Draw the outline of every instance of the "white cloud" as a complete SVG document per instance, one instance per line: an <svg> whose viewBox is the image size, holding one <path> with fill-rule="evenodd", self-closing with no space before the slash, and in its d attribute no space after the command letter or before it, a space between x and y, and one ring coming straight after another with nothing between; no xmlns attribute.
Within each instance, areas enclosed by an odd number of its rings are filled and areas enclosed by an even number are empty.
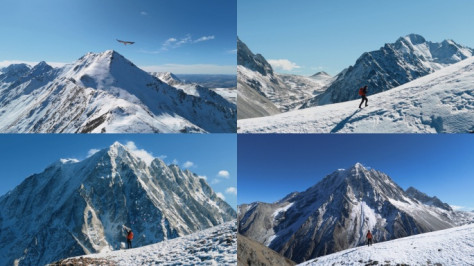
<svg viewBox="0 0 474 266"><path fill-rule="evenodd" d="M176 159L173 159L172 164L178 165L179 163L180 162Z"/></svg>
<svg viewBox="0 0 474 266"><path fill-rule="evenodd" d="M222 198L220 199L225 200L225 196L220 192L218 192L216 193L217 197Z"/></svg>
<svg viewBox="0 0 474 266"><path fill-rule="evenodd" d="M237 73L237 69L236 65L225 65L203 64L186 65L180 64L166 64L162 65L143 66L140 68L148 72L171 72L175 74L231 74L235 75Z"/></svg>
<svg viewBox="0 0 474 266"><path fill-rule="evenodd" d="M217 176L220 177L225 178L229 178L230 175L228 171L226 170L222 170L218 172Z"/></svg>
<svg viewBox="0 0 474 266"><path fill-rule="evenodd" d="M199 175L198 177L202 179L207 180L207 176L203 176Z"/></svg>
<svg viewBox="0 0 474 266"><path fill-rule="evenodd" d="M271 59L267 61L275 68L287 71L292 71L295 69L301 68L301 67L297 65L297 64L286 59Z"/></svg>
<svg viewBox="0 0 474 266"><path fill-rule="evenodd" d="M174 47L173 48L179 47L180 46L184 44L192 42L191 34L190 36L189 34L187 35L179 40L179 41L176 42Z"/></svg>
<svg viewBox="0 0 474 266"><path fill-rule="evenodd" d="M233 50L228 50L227 53L232 54L237 54L237 49L231 49Z"/></svg>
<svg viewBox="0 0 474 266"><path fill-rule="evenodd" d="M142 11L139 13L143 16L147 16L149 14L147 12L143 11Z"/></svg>
<svg viewBox="0 0 474 266"><path fill-rule="evenodd" d="M148 165L153 161L154 157L152 154L143 149L138 149L133 141L128 141L125 146L136 156L138 157L147 163Z"/></svg>
<svg viewBox="0 0 474 266"><path fill-rule="evenodd" d="M162 43L161 48L157 50L151 51L141 50L143 51L141 52L154 54L169 50L171 48L177 48L183 45L197 43L211 40L216 39L214 35L205 36L195 39L192 38L191 34L186 34L184 37L178 38L173 37L169 38L164 42Z"/></svg>
<svg viewBox="0 0 474 266"><path fill-rule="evenodd" d="M167 158L169 156L165 155L161 155L156 158L159 158L161 160L163 160Z"/></svg>
<svg viewBox="0 0 474 266"><path fill-rule="evenodd" d="M209 36L204 36L197 39L192 42L196 43L206 41L215 39L215 36L213 35Z"/></svg>
<svg viewBox="0 0 474 266"><path fill-rule="evenodd" d="M99 151L101 150L97 149L90 149L88 152L87 158L88 157L90 157Z"/></svg>
<svg viewBox="0 0 474 266"><path fill-rule="evenodd" d="M454 210L461 210L465 208L464 206L450 205L450 207Z"/></svg>
<svg viewBox="0 0 474 266"><path fill-rule="evenodd" d="M21 64L23 63L28 65L33 66L39 63L40 62L34 61L30 61L12 60L3 60L5 61L0 61L0 68L2 68L8 66L12 64ZM67 64L69 64L70 63L58 62L45 62L48 64L53 67L62 67Z"/></svg>
<svg viewBox="0 0 474 266"><path fill-rule="evenodd" d="M228 194L237 195L237 189L234 187L230 187L228 188L227 188L225 192Z"/></svg>
<svg viewBox="0 0 474 266"><path fill-rule="evenodd" d="M211 182L212 185L217 184L221 182L221 180L217 179L213 179Z"/></svg>
<svg viewBox="0 0 474 266"><path fill-rule="evenodd" d="M183 168L189 168L195 166L195 164L194 163L190 161L187 161L183 164Z"/></svg>

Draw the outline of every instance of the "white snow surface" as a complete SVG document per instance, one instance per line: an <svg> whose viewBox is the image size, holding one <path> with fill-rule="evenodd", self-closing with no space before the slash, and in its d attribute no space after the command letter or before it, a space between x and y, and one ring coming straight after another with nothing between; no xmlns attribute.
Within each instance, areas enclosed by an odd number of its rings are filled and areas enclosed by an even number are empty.
<svg viewBox="0 0 474 266"><path fill-rule="evenodd" d="M114 251L105 253L81 256L83 258L102 259L114 264L113 265L175 265L237 265L237 241L236 234L237 230L236 221L234 220L202 231L178 238L142 247L125 250Z"/></svg>
<svg viewBox="0 0 474 266"><path fill-rule="evenodd" d="M356 100L293 111L271 116L238 120L238 133L245 133L397 133L464 133L474 130L474 56L388 91L368 96L368 107L358 108L360 100Z"/></svg>
<svg viewBox="0 0 474 266"><path fill-rule="evenodd" d="M317 258L298 265L376 265L375 262L379 265L473 265L474 261L474 224L470 224L462 226L398 239L374 244L370 247L364 246L349 249Z"/></svg>

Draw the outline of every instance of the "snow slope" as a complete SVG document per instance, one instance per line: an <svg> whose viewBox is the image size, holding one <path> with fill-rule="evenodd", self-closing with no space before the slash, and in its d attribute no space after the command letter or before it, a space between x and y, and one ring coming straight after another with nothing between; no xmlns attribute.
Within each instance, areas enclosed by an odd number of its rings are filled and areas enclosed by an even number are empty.
<svg viewBox="0 0 474 266"><path fill-rule="evenodd" d="M357 108L361 100L357 100L294 111L267 117L238 120L239 133L387 133L464 133L474 130L474 56L388 91L374 95L368 95L369 106L360 110Z"/></svg>
<svg viewBox="0 0 474 266"><path fill-rule="evenodd" d="M101 254L96 254L66 259L57 262L58 265L77 264L81 262L88 262L83 264L122 265L126 266L133 265L237 265L237 249L236 224L235 220L202 231L178 238L142 247L126 250L114 251Z"/></svg>
<svg viewBox="0 0 474 266"><path fill-rule="evenodd" d="M120 143L116 143L81 161L73 160L60 160L52 164L42 172L29 177L13 190L0 197L0 265L11 265L15 260L22 265L43 265L62 258L109 251L118 249L124 238L124 226L131 228L134 232L134 245L142 246L185 235L235 219L236 213L227 203L220 199L208 184L196 174L172 164L167 165L157 157L149 163Z"/></svg>
<svg viewBox="0 0 474 266"><path fill-rule="evenodd" d="M398 239L381 243L375 243L371 247L363 246L346 250L329 255L320 257L300 264L298 265L474 265L474 224L457 227Z"/></svg>
<svg viewBox="0 0 474 266"><path fill-rule="evenodd" d="M0 82L0 132L11 133L111 133L152 132L156 133L201 132L236 132L236 106L213 92L203 88L200 94L189 94L169 85L137 67L131 62L115 51L109 50L102 53L89 53L70 65L54 70L43 61L19 77L15 72L7 77L3 72Z"/></svg>

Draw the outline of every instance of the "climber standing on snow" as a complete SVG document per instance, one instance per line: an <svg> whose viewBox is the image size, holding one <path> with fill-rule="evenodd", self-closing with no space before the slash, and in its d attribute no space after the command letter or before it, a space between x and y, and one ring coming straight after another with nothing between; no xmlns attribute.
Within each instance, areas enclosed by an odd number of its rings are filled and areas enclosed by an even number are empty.
<svg viewBox="0 0 474 266"><path fill-rule="evenodd" d="M368 246L372 245L372 235L369 229L368 232L366 236L367 238L367 242Z"/></svg>
<svg viewBox="0 0 474 266"><path fill-rule="evenodd" d="M127 234L127 248L132 248L132 240L134 235L133 234L132 230L129 230Z"/></svg>
<svg viewBox="0 0 474 266"><path fill-rule="evenodd" d="M365 86L360 88L359 91L359 95L361 96L362 100L359 106L359 108L362 108L362 105L365 100L365 106L368 106L368 100L366 96L367 92L367 85Z"/></svg>

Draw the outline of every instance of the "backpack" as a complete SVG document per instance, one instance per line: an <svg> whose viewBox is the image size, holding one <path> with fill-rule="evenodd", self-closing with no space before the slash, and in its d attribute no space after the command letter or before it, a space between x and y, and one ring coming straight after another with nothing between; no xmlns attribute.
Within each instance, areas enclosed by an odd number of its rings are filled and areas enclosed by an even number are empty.
<svg viewBox="0 0 474 266"><path fill-rule="evenodd" d="M361 87L359 90L359 94L360 96L365 95L365 91L364 87Z"/></svg>
<svg viewBox="0 0 474 266"><path fill-rule="evenodd" d="M127 236L127 239L132 240L133 238L133 232L130 231Z"/></svg>

